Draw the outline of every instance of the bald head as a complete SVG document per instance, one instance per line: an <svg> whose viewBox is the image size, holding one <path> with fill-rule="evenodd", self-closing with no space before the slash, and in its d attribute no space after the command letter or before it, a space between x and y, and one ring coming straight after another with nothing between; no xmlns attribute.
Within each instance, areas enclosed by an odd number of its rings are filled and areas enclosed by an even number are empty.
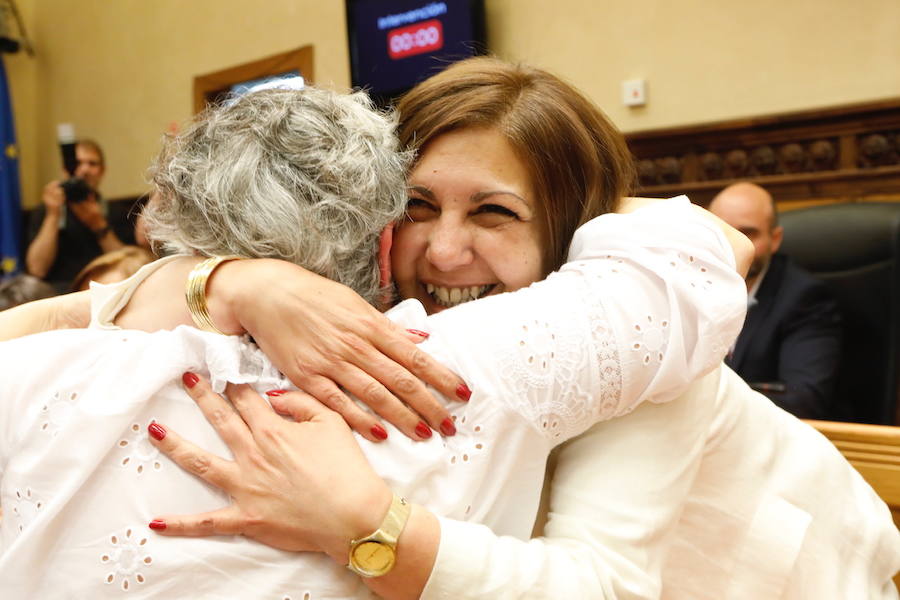
<svg viewBox="0 0 900 600"><path fill-rule="evenodd" d="M777 215L772 196L763 188L755 184L747 182L741 182L730 185L720 192L712 201L709 206L710 211L747 236L754 244L755 256L747 276L748 287L752 285L760 273L768 263L772 254L776 252L780 246L783 233L782 229L777 223Z"/></svg>
<svg viewBox="0 0 900 600"><path fill-rule="evenodd" d="M736 221L749 220L764 222L769 229L777 227L777 216L772 196L764 188L749 182L740 182L731 185L722 190L711 202L709 210L733 226L738 226L725 215L732 215Z"/></svg>

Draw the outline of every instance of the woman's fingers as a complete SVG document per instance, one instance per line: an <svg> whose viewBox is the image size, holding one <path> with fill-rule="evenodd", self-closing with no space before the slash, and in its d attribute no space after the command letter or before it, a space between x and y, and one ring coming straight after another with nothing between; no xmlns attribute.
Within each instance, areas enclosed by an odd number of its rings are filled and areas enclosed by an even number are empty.
<svg viewBox="0 0 900 600"><path fill-rule="evenodd" d="M429 374L433 380L445 379L442 393L447 394L446 390L452 388L453 392L447 396L452 399L464 399L457 394L460 385L465 385L459 378L406 338L410 333L385 319L386 327L379 323L370 338L360 338L347 343L356 350L352 355L352 360L344 360L357 368L345 366L336 367L326 373L375 412L413 439L418 440L423 439L419 425L423 422L432 429L442 432L442 424L449 423L450 415L443 402L432 393L414 372L418 371ZM390 339L383 348L376 344L377 339ZM423 331L414 330L418 338L427 338L428 334ZM390 355L386 350L393 344L396 349L394 355ZM442 433L453 435L445 426Z"/></svg>
<svg viewBox="0 0 900 600"><path fill-rule="evenodd" d="M288 547L277 544L277 537L266 536L264 531L261 535L255 530L252 522L237 504L213 511L191 515L167 515L155 518L147 526L162 536L203 537L218 535L242 535L276 547L297 551L316 551L316 547L301 540L296 540Z"/></svg>
<svg viewBox="0 0 900 600"><path fill-rule="evenodd" d="M321 404L317 399L302 391L293 391L278 390L267 393L271 406L278 414L290 416L296 422L308 421L325 414L331 414L331 410Z"/></svg>
<svg viewBox="0 0 900 600"><path fill-rule="evenodd" d="M368 340L360 339L353 342L354 351L345 353L352 358L322 368L322 376L308 377L298 385L333 410L341 414L350 426L368 439L375 441L383 439L385 430L371 413L364 411L339 388L338 384L372 410L413 440L428 439L435 430L447 436L455 433L449 413L444 405L425 385L403 365L386 356ZM446 378L444 388L455 386L451 397L462 400L468 397L468 389L462 381L451 372L396 332L390 332L406 353L407 363L424 372L431 373L433 379ZM460 389L467 392L461 395Z"/></svg>
<svg viewBox="0 0 900 600"><path fill-rule="evenodd" d="M325 410L332 409L340 415L350 427L371 441L377 442L384 441L388 436L388 431L376 416L364 410L352 401L333 403L332 397L326 393L322 402L315 398L302 392L285 392L280 390L270 394L270 402L276 412L291 416L298 421L307 420ZM357 395L368 398L368 405L411 439L418 441L432 437L431 428L416 414L407 408L387 391L381 384L359 370L355 376L361 381L357 389L364 390ZM333 384L330 379L323 378L318 382L326 389ZM349 383L354 379L345 372L341 379ZM351 366L345 366L345 370L356 369ZM309 403L314 403L319 406L315 407ZM379 391L373 392L376 387Z"/></svg>
<svg viewBox="0 0 900 600"><path fill-rule="evenodd" d="M226 303L237 314L237 319L281 371L296 385L342 415L353 428L373 441L372 429L379 421L353 403L340 387L354 394L414 439L422 439L419 433L431 429L448 431L449 413L418 378L421 377L450 399L465 399L469 393L462 380L422 351L409 339L421 340L427 338L427 332L408 331L393 323L354 293L341 285L288 264L275 261L260 261L260 269L245 272L245 277L265 282L271 292L264 295L239 293ZM237 261L229 267L234 274L244 266L251 261ZM418 432L419 419L412 419L404 404L424 421ZM254 287L235 280L235 290ZM368 374L360 378L359 371Z"/></svg>
<svg viewBox="0 0 900 600"><path fill-rule="evenodd" d="M268 402L261 397L254 389L247 384L240 384L226 383L225 395L236 410L238 415L250 430L250 433L277 418Z"/></svg>
<svg viewBox="0 0 900 600"><path fill-rule="evenodd" d="M437 401L419 380L405 372L406 381L401 387L412 393L412 386L421 387L421 392L429 401L428 406L422 406L423 410L416 413L394 395L380 382L361 369L349 365L344 368L341 377L349 391L359 398L373 411L412 439L418 441L431 438L433 429L438 429L442 422L449 419L449 413L442 404ZM396 366L382 358L389 365Z"/></svg>
<svg viewBox="0 0 900 600"><path fill-rule="evenodd" d="M252 437L245 422L228 401L212 390L207 380L194 373L188 372L183 374L182 381L187 392L198 405L206 418L232 450L247 448Z"/></svg>
<svg viewBox="0 0 900 600"><path fill-rule="evenodd" d="M391 323L394 328L394 335L384 335L382 340L377 346L378 350L403 367L416 378L429 384L450 400L468 401L472 392L464 380L436 360L416 345L410 342L408 330L403 330L398 325ZM418 402L421 398L417 397L412 400L404 398L411 407L421 414L422 410L427 410L428 402L422 402L423 409L419 408Z"/></svg>
<svg viewBox="0 0 900 600"><path fill-rule="evenodd" d="M240 511L234 504L225 508L214 511L192 515L166 516L155 518L149 523L149 527L161 535L175 536L202 537L217 535L239 535L243 533L246 522Z"/></svg>
<svg viewBox="0 0 900 600"><path fill-rule="evenodd" d="M423 330L410 328L407 328L400 332L403 337L409 341L415 344L421 343L430 337L429 333Z"/></svg>
<svg viewBox="0 0 900 600"><path fill-rule="evenodd" d="M230 494L238 477L239 472L235 464L206 451L183 438L161 423L153 422L147 427L151 443L182 468L210 484Z"/></svg>
<svg viewBox="0 0 900 600"><path fill-rule="evenodd" d="M373 442L380 442L387 438L387 431L375 416L365 411L347 396L330 378L318 376L308 379L303 385L303 389L323 405L339 414L353 430ZM285 403L283 402L274 407L280 412ZM379 382L369 378L373 382L377 384ZM339 378L346 382L346 377ZM289 413L293 415L293 410L288 410Z"/></svg>
<svg viewBox="0 0 900 600"><path fill-rule="evenodd" d="M310 395L301 391L274 390L267 392L268 402L255 392L249 385L228 383L226 387L226 394L248 426L252 434L265 429L276 418L273 412L290 416L297 422L309 421L316 417L331 416L334 412ZM377 442L386 439L387 433L377 420L349 400L339 403L343 411L352 405L362 416L351 413L347 415L341 414L344 420L368 439ZM331 383L329 379L323 379L324 382Z"/></svg>

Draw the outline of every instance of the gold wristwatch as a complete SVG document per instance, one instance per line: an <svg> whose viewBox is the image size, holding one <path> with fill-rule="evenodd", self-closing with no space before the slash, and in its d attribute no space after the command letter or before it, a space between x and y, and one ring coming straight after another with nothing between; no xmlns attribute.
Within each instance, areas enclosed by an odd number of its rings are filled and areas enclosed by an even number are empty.
<svg viewBox="0 0 900 600"><path fill-rule="evenodd" d="M351 541L350 546L348 568L359 575L366 578L383 576L392 570L396 562L398 539L406 524L411 511L411 506L405 499L394 494L389 510L380 527L371 534Z"/></svg>

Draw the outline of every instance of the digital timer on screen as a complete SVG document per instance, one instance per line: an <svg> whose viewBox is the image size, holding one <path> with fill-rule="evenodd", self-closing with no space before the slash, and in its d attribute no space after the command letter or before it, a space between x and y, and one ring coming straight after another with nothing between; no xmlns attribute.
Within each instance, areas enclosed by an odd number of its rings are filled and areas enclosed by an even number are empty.
<svg viewBox="0 0 900 600"><path fill-rule="evenodd" d="M484 52L484 0L346 0L352 79L353 86L367 89L376 100L387 100L405 91L420 81L454 61Z"/></svg>

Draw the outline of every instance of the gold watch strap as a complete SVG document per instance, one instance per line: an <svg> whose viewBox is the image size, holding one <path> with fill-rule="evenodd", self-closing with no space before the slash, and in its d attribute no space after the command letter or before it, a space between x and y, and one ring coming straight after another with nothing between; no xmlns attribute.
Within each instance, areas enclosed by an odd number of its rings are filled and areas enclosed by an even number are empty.
<svg viewBox="0 0 900 600"><path fill-rule="evenodd" d="M396 546L398 539L404 528L411 512L411 506L406 499L394 494L392 500L390 507L380 527L370 537L376 536L380 532L386 543Z"/></svg>
<svg viewBox="0 0 900 600"><path fill-rule="evenodd" d="M196 265L189 274L186 284L185 295L188 309L197 328L210 332L225 335L212 322L208 309L206 295L206 286L209 278L214 270L224 262L243 258L238 256L218 256L205 259Z"/></svg>

